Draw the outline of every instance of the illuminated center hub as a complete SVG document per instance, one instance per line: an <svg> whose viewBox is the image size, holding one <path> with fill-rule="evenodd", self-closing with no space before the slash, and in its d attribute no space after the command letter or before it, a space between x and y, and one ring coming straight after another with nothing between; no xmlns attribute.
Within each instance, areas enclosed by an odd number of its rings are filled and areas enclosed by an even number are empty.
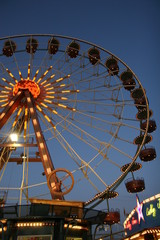
<svg viewBox="0 0 160 240"><path fill-rule="evenodd" d="M32 94L34 98L37 98L38 97L40 93L40 89L38 85L38 84L31 80L23 80L19 81L15 86L14 85L13 92L14 97L18 92L20 90L24 90L28 89L31 94Z"/></svg>

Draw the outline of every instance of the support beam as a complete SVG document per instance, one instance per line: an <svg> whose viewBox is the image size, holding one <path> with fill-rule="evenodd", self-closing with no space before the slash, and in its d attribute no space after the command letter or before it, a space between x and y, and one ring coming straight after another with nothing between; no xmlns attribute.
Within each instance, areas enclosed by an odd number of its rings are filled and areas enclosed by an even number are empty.
<svg viewBox="0 0 160 240"><path fill-rule="evenodd" d="M25 95L27 102L27 104L30 114L33 125L34 130L38 146L40 157L41 158L44 169L44 170L46 177L47 178L54 169L55 171L55 169L50 156L47 145L44 138L41 128L36 110L34 106L35 106L34 100L30 92L29 91L25 91ZM57 176L55 174L53 175L52 176L51 181L50 183L52 188L50 188L50 192L52 197L52 199L63 199L63 196L58 196L58 197L53 193L57 190L59 193L58 186L59 184Z"/></svg>
<svg viewBox="0 0 160 240"><path fill-rule="evenodd" d="M10 117L14 111L19 105L21 101L24 96L23 92L18 92L16 96L13 97L10 101L10 102L3 110L0 114L0 129L2 129L2 128Z"/></svg>

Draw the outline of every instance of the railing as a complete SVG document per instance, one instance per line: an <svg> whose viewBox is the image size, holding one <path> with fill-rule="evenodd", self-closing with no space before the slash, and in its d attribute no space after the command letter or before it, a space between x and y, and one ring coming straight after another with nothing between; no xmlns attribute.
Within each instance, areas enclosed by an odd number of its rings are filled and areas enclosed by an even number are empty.
<svg viewBox="0 0 160 240"><path fill-rule="evenodd" d="M33 204L29 205L18 205L1 207L0 210L0 220L3 219L14 219L25 218L29 219L38 218L70 218L77 219L75 218L83 219L88 221L92 224L99 223L103 222L103 220L106 214L106 212L84 208L73 207L67 206L58 206L43 204Z"/></svg>

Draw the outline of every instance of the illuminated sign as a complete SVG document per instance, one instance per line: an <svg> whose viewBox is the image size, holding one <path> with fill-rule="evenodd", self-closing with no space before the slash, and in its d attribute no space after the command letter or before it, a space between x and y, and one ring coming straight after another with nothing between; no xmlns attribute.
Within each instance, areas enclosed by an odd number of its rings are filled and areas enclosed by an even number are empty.
<svg viewBox="0 0 160 240"><path fill-rule="evenodd" d="M137 204L136 210L138 214L138 222L140 223L141 218L144 222L144 217L142 212L143 204L144 203L140 203L139 200L138 196L136 194L136 198Z"/></svg>
<svg viewBox="0 0 160 240"><path fill-rule="evenodd" d="M160 198L158 199L157 208L160 209Z"/></svg>
<svg viewBox="0 0 160 240"><path fill-rule="evenodd" d="M137 221L133 216L132 219L128 221L126 225L126 229L132 230L132 226L138 223L138 219Z"/></svg>
<svg viewBox="0 0 160 240"><path fill-rule="evenodd" d="M148 199L147 199L140 203L137 195L137 198L136 196L137 206L132 211L127 218L124 223L124 228L127 236L129 236L148 228L158 227L160 222L160 194L158 194Z"/></svg>
<svg viewBox="0 0 160 240"><path fill-rule="evenodd" d="M146 216L148 216L153 215L151 216L156 217L156 208L153 207L153 203L152 205L151 203L149 208L146 208Z"/></svg>

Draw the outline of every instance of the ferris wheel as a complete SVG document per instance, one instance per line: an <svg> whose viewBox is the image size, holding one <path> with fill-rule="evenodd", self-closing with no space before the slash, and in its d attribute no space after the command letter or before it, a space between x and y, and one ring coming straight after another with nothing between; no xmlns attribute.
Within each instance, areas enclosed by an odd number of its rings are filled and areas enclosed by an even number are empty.
<svg viewBox="0 0 160 240"><path fill-rule="evenodd" d="M152 113L149 106L145 90L133 71L120 59L110 52L92 43L71 37L47 34L49 35L23 35L0 38L0 45L1 50L0 59L0 106L1 110L0 117L0 191L5 193L7 203L19 202L19 204L28 203L31 198L74 199L84 201L86 205L102 202L105 198L111 198L119 195L115 191L129 173L139 169L141 165L135 162L140 153L144 162L148 155L145 150L145 144L151 141L151 137L148 133L148 129L155 130L156 126L154 120L150 120ZM147 149L152 157L145 161L149 161L157 157L154 148ZM128 189L133 190L133 185ZM17 137L11 140L11 136ZM141 190L145 189L141 185Z"/></svg>

